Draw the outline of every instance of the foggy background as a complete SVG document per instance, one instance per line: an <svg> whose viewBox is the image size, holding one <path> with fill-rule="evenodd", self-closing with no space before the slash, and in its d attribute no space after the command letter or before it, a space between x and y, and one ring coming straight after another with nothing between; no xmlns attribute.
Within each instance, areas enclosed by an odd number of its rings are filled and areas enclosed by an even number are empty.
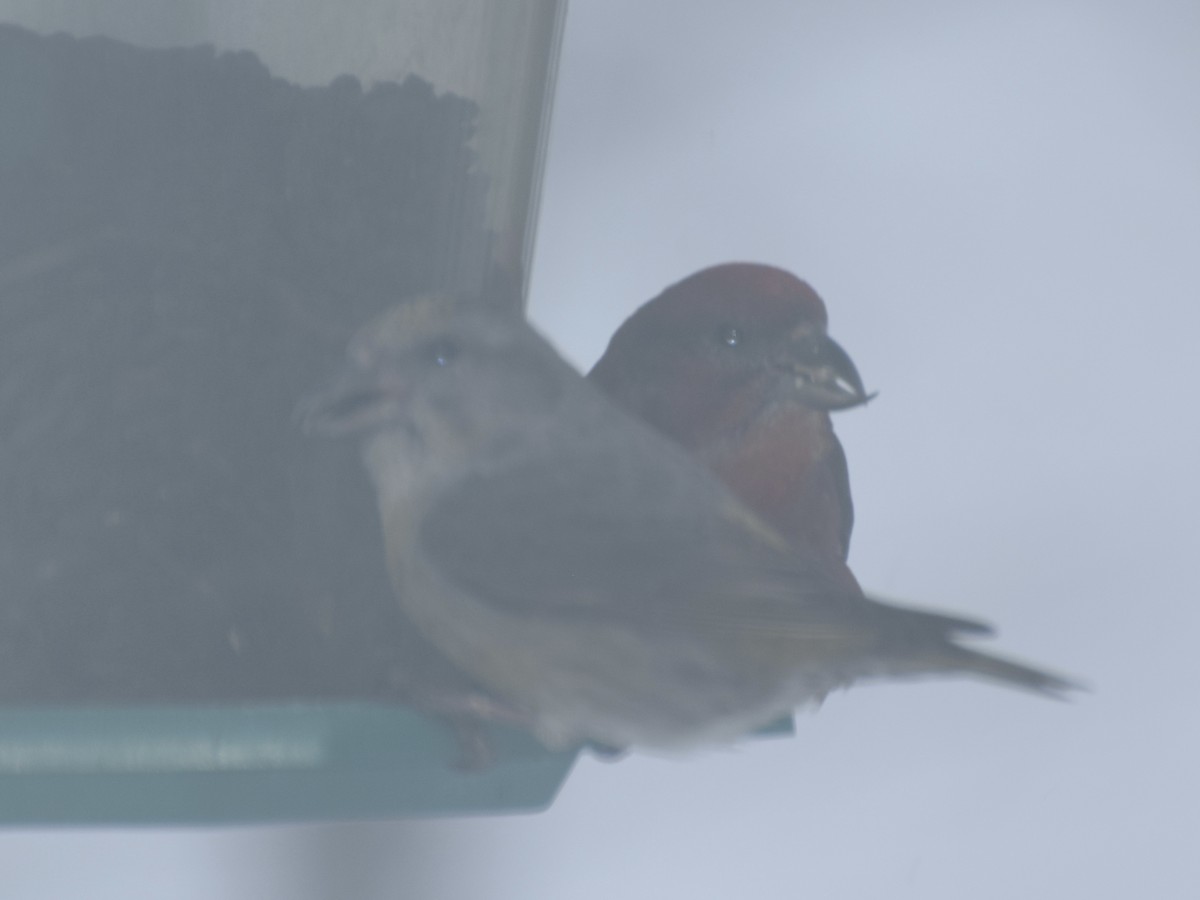
<svg viewBox="0 0 1200 900"><path fill-rule="evenodd" d="M816 716L800 716L796 738L764 740L682 761L635 756L613 765L583 757L550 812L535 816L254 829L0 832L0 898L299 900L306 898L851 898L1180 897L1200 885L1200 808L1196 569L1200 548L1200 401L1200 6L1192 0L1151 2L841 3L576 0L568 14L531 292L531 317L579 367L590 367L618 323L640 303L700 266L737 259L776 263L809 280L829 304L831 333L851 353L878 400L835 419L849 459L858 519L849 561L866 589L882 596L985 618L1001 629L993 648L1083 678L1094 690L1065 705L968 681L869 687L831 697Z"/></svg>

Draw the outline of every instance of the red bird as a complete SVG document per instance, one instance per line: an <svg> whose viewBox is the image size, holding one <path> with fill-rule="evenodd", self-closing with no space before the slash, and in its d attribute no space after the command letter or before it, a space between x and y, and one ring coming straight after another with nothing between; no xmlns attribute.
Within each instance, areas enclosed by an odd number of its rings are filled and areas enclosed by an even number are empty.
<svg viewBox="0 0 1200 900"><path fill-rule="evenodd" d="M829 412L864 403L870 398L849 355L826 334L827 316L823 301L809 285L783 269L752 263L731 263L704 269L664 290L629 317L617 331L588 378L625 409L675 440L711 469L739 498L793 543L844 563L854 519L845 454L832 428Z"/></svg>

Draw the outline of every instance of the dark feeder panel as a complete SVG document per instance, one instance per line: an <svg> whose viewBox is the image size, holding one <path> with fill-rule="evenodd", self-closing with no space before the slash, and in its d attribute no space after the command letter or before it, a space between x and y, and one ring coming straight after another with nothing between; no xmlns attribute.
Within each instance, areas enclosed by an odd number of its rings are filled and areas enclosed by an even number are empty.
<svg viewBox="0 0 1200 900"><path fill-rule="evenodd" d="M406 296L441 289L465 291L517 307L522 301L546 118L563 13L560 2L530 0L465 16L469 33L445 52L484 72L485 97L467 99L411 73L395 79L339 74L314 85L282 77L263 56L180 40L149 47L84 23L73 37L60 21L11 23L0 0L0 821L214 821L532 807L548 803L570 760L542 753L528 736L497 733L495 766L469 775L454 770L455 736L402 705L412 678L459 679L402 621L385 571L373 497L354 446L305 438L295 420L296 403L337 367L356 328ZM412 32L449 13L434 3L413 3Z"/></svg>

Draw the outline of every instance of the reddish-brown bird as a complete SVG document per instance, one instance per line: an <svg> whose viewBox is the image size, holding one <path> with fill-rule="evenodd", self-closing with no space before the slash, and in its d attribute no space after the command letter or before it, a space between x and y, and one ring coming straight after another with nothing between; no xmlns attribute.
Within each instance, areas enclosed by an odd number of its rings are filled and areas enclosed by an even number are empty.
<svg viewBox="0 0 1200 900"><path fill-rule="evenodd" d="M854 519L845 455L828 412L861 404L870 398L849 355L827 335L827 314L823 301L809 285L785 270L761 264L732 263L706 268L673 285L635 311L614 334L606 351L587 377L620 405L678 442L714 472L739 498L792 542L843 563L846 558ZM851 582L854 578L844 566L834 566Z"/></svg>

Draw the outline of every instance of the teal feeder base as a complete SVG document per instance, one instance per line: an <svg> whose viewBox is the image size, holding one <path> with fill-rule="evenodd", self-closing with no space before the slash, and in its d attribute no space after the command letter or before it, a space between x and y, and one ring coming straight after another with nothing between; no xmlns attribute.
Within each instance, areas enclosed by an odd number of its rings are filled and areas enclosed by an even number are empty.
<svg viewBox="0 0 1200 900"><path fill-rule="evenodd" d="M417 712L378 705L348 704L305 704L216 708L34 709L0 711L0 823L11 826L82 825L216 825L348 819L533 812L550 805L575 760L575 752L550 754L531 736L511 729L489 728L487 734L494 757L493 765L479 771L464 771L455 765L460 750L451 731Z"/></svg>

